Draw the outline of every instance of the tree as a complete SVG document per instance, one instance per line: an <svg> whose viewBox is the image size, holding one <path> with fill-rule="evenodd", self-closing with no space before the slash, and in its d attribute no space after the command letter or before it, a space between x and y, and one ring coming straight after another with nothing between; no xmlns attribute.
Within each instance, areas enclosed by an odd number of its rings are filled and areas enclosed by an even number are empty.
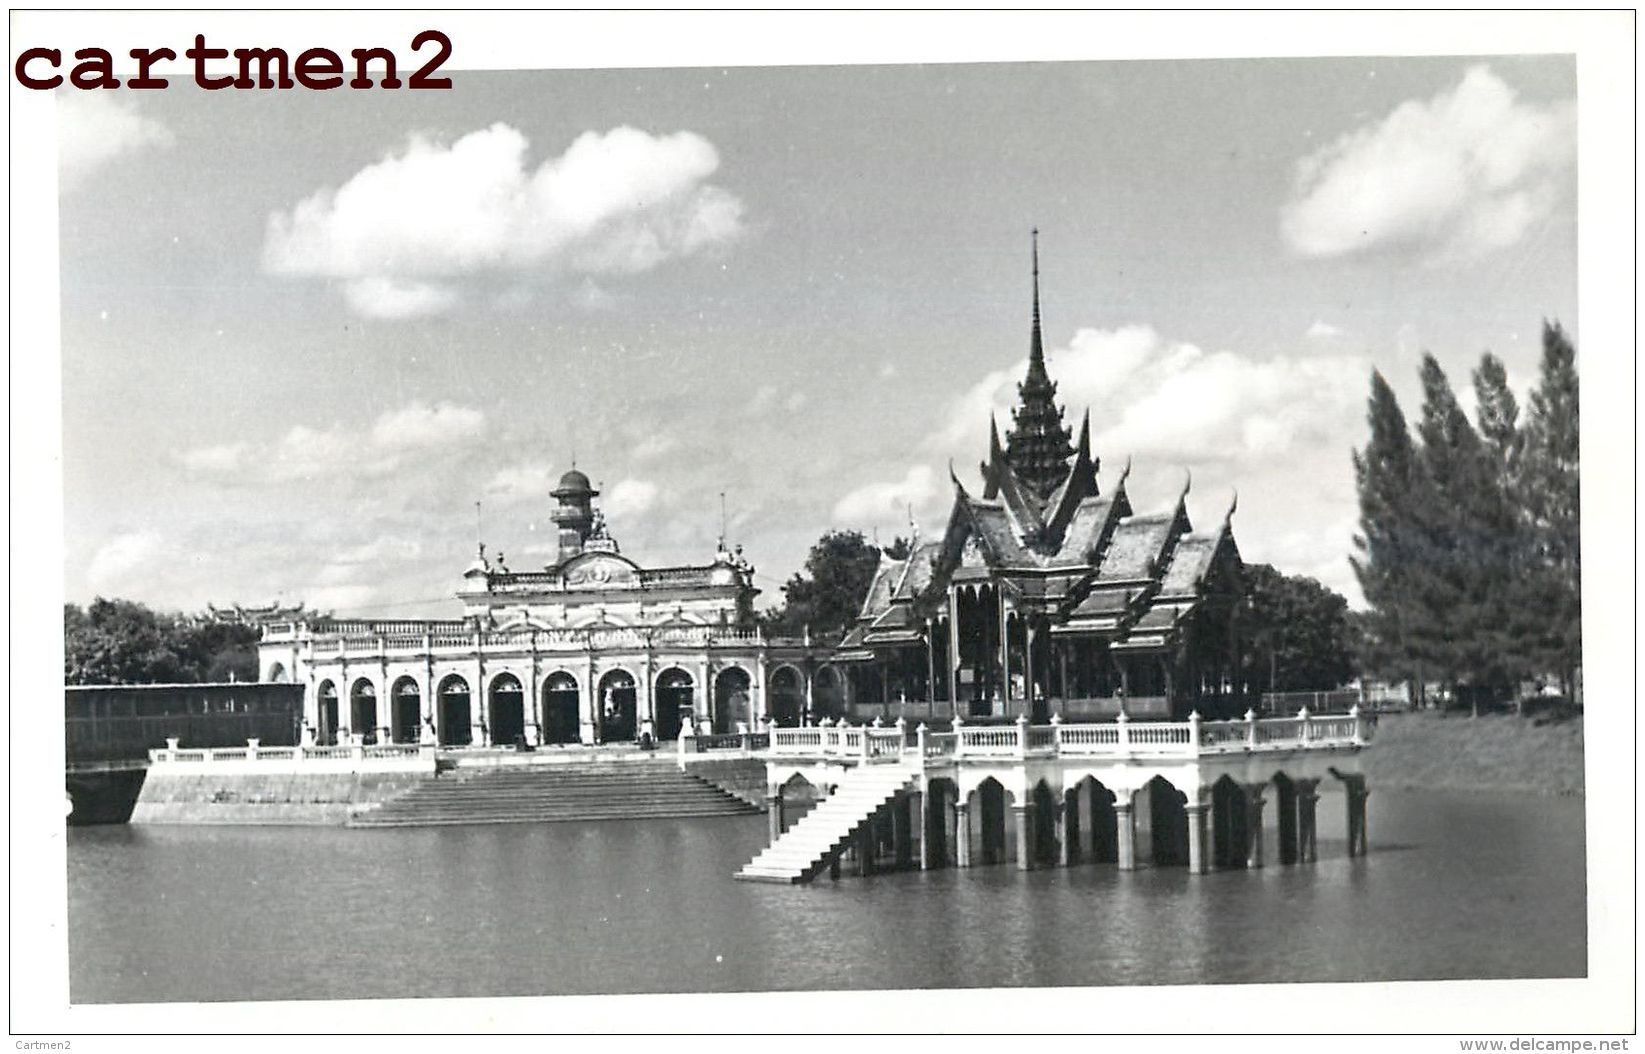
<svg viewBox="0 0 1645 1054"><path fill-rule="evenodd" d="M1363 622L1361 665L1395 679L1414 681L1420 698L1423 668L1411 645L1418 627L1412 624L1414 612L1410 599L1418 572L1416 566L1420 549L1417 508L1424 490L1408 425L1394 393L1380 372L1373 371L1368 408L1370 439L1364 451L1355 451L1353 461L1360 508L1359 532L1353 540L1359 555L1349 559L1370 609Z"/></svg>
<svg viewBox="0 0 1645 1054"><path fill-rule="evenodd" d="M1576 695L1575 675L1581 664L1580 539L1580 432L1579 389L1574 346L1557 322L1543 323L1543 354L1538 388L1532 392L1525 438L1523 485L1535 571L1533 577L1545 632L1535 657L1545 669L1558 674L1567 695Z"/></svg>
<svg viewBox="0 0 1645 1054"><path fill-rule="evenodd" d="M1351 680L1355 673L1346 599L1310 577L1285 575L1268 564L1250 564L1243 569L1248 590L1247 605L1241 624L1243 682L1253 691L1321 691L1335 689Z"/></svg>
<svg viewBox="0 0 1645 1054"><path fill-rule="evenodd" d="M881 550L867 541L859 531L828 531L811 548L802 573L796 573L783 588L785 601L782 607L766 613L765 623L773 632L799 634L809 627L811 633L825 637L842 635L859 614L881 557ZM898 537L887 551L907 553L909 548L907 540Z"/></svg>
<svg viewBox="0 0 1645 1054"><path fill-rule="evenodd" d="M136 601L98 598L84 610L73 604L64 605L65 682L71 684L188 683L207 681L254 680L258 677L257 646L260 631L253 625L206 620L187 621L174 615L158 613Z"/></svg>
<svg viewBox="0 0 1645 1054"><path fill-rule="evenodd" d="M161 617L142 604L130 601L98 598L83 612L74 605L65 605L65 681L71 684L110 684L175 682L185 680L185 665L176 648L175 622Z"/></svg>

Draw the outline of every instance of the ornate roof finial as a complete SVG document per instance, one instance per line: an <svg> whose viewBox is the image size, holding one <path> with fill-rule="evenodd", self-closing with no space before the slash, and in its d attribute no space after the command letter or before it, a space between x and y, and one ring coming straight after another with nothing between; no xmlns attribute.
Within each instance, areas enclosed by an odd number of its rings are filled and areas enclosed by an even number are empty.
<svg viewBox="0 0 1645 1054"><path fill-rule="evenodd" d="M1232 517L1237 509L1238 503L1238 494L1237 487L1232 488L1232 496L1231 501L1224 518L1224 525L1227 526L1231 524Z"/></svg>
<svg viewBox="0 0 1645 1054"><path fill-rule="evenodd" d="M1192 482L1192 473L1190 467L1185 467L1185 477L1182 489L1179 498L1179 504L1183 501L1191 490Z"/></svg>
<svg viewBox="0 0 1645 1054"><path fill-rule="evenodd" d="M1029 379L1033 379L1036 366L1041 374L1045 373L1041 320L1037 241L1038 231L1036 227L1031 230L1032 278L1032 319Z"/></svg>

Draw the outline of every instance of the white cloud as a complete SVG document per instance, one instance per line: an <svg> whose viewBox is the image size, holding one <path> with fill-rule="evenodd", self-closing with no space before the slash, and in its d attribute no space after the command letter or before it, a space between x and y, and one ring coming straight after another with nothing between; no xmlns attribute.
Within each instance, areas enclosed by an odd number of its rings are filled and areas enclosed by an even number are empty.
<svg viewBox="0 0 1645 1054"><path fill-rule="evenodd" d="M244 473L257 473L277 481L307 480L347 475L374 477L393 472L401 466L409 454L464 449L484 435L486 420L481 411L444 402L433 405L416 402L383 413L364 429L335 426L321 429L301 424L295 425L260 454L246 441L198 448L175 454L176 460L187 470L203 476L230 477Z"/></svg>
<svg viewBox="0 0 1645 1054"><path fill-rule="evenodd" d="M1298 162L1292 198L1282 209L1281 230L1291 249L1304 256L1329 257L1382 248L1404 248L1431 262L1469 260L1516 242L1532 224L1546 217L1564 192L1565 173L1575 161L1575 102L1541 106L1519 102L1512 89L1484 65L1471 68L1456 87L1425 101L1407 101L1382 120L1351 132Z"/></svg>
<svg viewBox="0 0 1645 1054"><path fill-rule="evenodd" d="M1105 490L1130 457L1136 467L1126 487L1138 512L1158 511L1176 498L1185 468L1193 471L1190 513L1200 526L1223 514L1233 488L1241 494L1237 525L1242 553L1251 562L1271 562L1290 573L1308 572L1353 599L1359 596L1346 559L1355 511L1349 450L1363 441L1364 403L1371 363L1361 356L1312 350L1256 356L1169 340L1148 325L1133 325L1111 330L1081 328L1067 347L1051 352L1049 365L1069 427L1077 434L1081 413L1090 408L1093 451L1101 460ZM902 525L911 503L917 520L928 524L946 514L952 489L941 468L951 458L974 494L980 485L974 466L986 456L989 414L1008 434L1019 381L1028 367L1025 359L983 377L946 407L939 425L919 444L915 464L904 469L893 460L884 468L906 474L856 488L836 502L831 517L840 526Z"/></svg>
<svg viewBox="0 0 1645 1054"><path fill-rule="evenodd" d="M871 527L880 524L901 524L907 522L911 505L916 519L927 519L937 511L947 492L939 483L937 472L930 465L917 464L910 467L901 480L872 482L851 491L836 502L832 511L832 521L843 526Z"/></svg>
<svg viewBox="0 0 1645 1054"><path fill-rule="evenodd" d="M516 465L499 470L486 485L485 492L506 501L538 499L548 496L556 486L558 477L547 466L533 465Z"/></svg>
<svg viewBox="0 0 1645 1054"><path fill-rule="evenodd" d="M677 448L679 441L675 436L660 433L654 433L642 439L632 450L632 456L639 461L651 460L662 456Z"/></svg>
<svg viewBox="0 0 1645 1054"><path fill-rule="evenodd" d="M405 407L381 415L372 427L371 440L376 446L386 449L417 449L467 441L478 437L484 431L485 417L479 410L442 402L431 407L421 402L413 402Z"/></svg>
<svg viewBox="0 0 1645 1054"><path fill-rule="evenodd" d="M603 496L602 507L609 518L615 521L642 515L654 506L659 496L659 488L655 483L636 479L624 479L608 489Z"/></svg>
<svg viewBox="0 0 1645 1054"><path fill-rule="evenodd" d="M164 147L172 144L174 136L164 124L141 114L133 102L104 91L65 91L58 92L57 107L58 133L57 138L59 173L63 189L72 189L112 161L147 147Z"/></svg>
<svg viewBox="0 0 1645 1054"><path fill-rule="evenodd" d="M536 270L612 276L637 273L730 242L742 233L742 204L735 196L705 181L719 168L719 153L707 139L687 131L657 136L629 127L581 134L561 155L528 169L526 136L500 122L443 145L415 135L403 150L361 170L339 188L328 188L269 218L264 249L264 267L274 274L328 278L340 281L354 310L377 317L410 317L446 311L461 299L461 278ZM582 300L593 298L606 303L604 290L587 284Z"/></svg>
<svg viewBox="0 0 1645 1054"><path fill-rule="evenodd" d="M1305 334L1308 339L1327 340L1343 336L1345 332L1342 328L1321 320L1316 320L1310 325Z"/></svg>
<svg viewBox="0 0 1645 1054"><path fill-rule="evenodd" d="M144 530L119 534L105 543L97 550L88 564L85 577L90 588L102 595L119 595L130 590L134 583L143 580L163 554L165 547L164 538L157 532Z"/></svg>
<svg viewBox="0 0 1645 1054"><path fill-rule="evenodd" d="M241 469L249 452L247 444L243 442L232 443L193 449L177 454L176 459L185 469L210 474L232 473Z"/></svg>

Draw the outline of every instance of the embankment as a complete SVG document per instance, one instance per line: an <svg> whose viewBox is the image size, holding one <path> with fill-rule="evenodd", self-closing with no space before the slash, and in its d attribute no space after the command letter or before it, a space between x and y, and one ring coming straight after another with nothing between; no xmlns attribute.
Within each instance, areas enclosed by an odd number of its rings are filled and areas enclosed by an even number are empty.
<svg viewBox="0 0 1645 1054"><path fill-rule="evenodd" d="M1583 721L1579 718L1541 725L1506 713L1473 717L1460 713L1415 712L1382 715L1363 763L1371 788L1469 790L1507 790L1553 795L1582 794L1584 790Z"/></svg>
<svg viewBox="0 0 1645 1054"><path fill-rule="evenodd" d="M343 824L352 812L373 807L400 794L429 776L416 773L336 773L253 775L241 774L179 775L150 770L131 815L131 823L176 824L252 824L285 825Z"/></svg>

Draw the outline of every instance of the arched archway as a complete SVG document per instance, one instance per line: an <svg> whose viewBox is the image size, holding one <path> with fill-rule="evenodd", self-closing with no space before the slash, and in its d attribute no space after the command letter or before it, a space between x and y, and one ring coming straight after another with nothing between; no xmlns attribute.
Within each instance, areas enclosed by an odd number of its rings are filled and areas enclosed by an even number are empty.
<svg viewBox="0 0 1645 1054"><path fill-rule="evenodd" d="M1019 853L1027 852L1032 865L1038 867L1056 866L1060 861L1061 846L1058 841L1056 827L1056 812L1060 804L1060 796L1042 779L1034 786L1031 796L1033 815L1029 829L1030 845L1026 847L1019 847Z"/></svg>
<svg viewBox="0 0 1645 1054"><path fill-rule="evenodd" d="M654 693L654 709L657 734L660 740L669 741L677 739L684 724L692 719L694 703L694 683L690 673L677 667L670 667L657 674Z"/></svg>
<svg viewBox="0 0 1645 1054"><path fill-rule="evenodd" d="M523 741L525 724L524 709L524 693L520 681L511 673L501 673L492 680L489 692L489 731L492 744L507 746Z"/></svg>
<svg viewBox="0 0 1645 1054"><path fill-rule="evenodd" d="M638 734L636 685L633 676L625 670L610 670L600 678L597 696L598 738L600 742L622 742L635 740Z"/></svg>
<svg viewBox="0 0 1645 1054"><path fill-rule="evenodd" d="M1152 859L1155 866L1186 866L1189 861L1189 834L1185 795L1161 776L1156 776L1147 783L1146 789L1150 796L1148 804Z"/></svg>
<svg viewBox="0 0 1645 1054"><path fill-rule="evenodd" d="M846 708L844 676L839 668L831 664L824 664L817 670L813 684L813 709L812 718L814 722L825 719L834 720L844 716Z"/></svg>
<svg viewBox="0 0 1645 1054"><path fill-rule="evenodd" d="M747 671L736 665L720 671L714 682L712 725L715 734L725 734L735 731L738 723L752 725L751 700L751 679Z"/></svg>
<svg viewBox="0 0 1645 1054"><path fill-rule="evenodd" d="M439 743L446 746L464 746L472 743L472 705L469 685L460 675L452 674L442 680L437 693L439 698L438 717Z"/></svg>
<svg viewBox="0 0 1645 1054"><path fill-rule="evenodd" d="M800 671L789 665L782 665L772 672L768 681L769 689L769 712L775 726L788 728L800 726L804 710L804 682Z"/></svg>
<svg viewBox="0 0 1645 1054"><path fill-rule="evenodd" d="M957 859L957 815L953 807L958 800L958 788L954 780L946 777L931 778L927 784L922 836L928 842L927 859L932 867L959 866L962 862Z"/></svg>
<svg viewBox="0 0 1645 1054"><path fill-rule="evenodd" d="M336 685L328 679L320 682L317 691L317 722L316 735L318 743L322 745L336 744L339 725L339 703Z"/></svg>
<svg viewBox="0 0 1645 1054"><path fill-rule="evenodd" d="M1118 859L1118 816L1115 810L1116 795L1093 776L1086 776L1066 793L1065 838L1071 847L1078 847L1073 854L1076 858L1083 858L1088 848L1092 861L1100 863L1116 863Z"/></svg>
<svg viewBox="0 0 1645 1054"><path fill-rule="evenodd" d="M368 678L359 678L353 683L350 693L350 729L356 735L362 737L362 741L367 744L374 744L377 740L377 703L375 685Z"/></svg>
<svg viewBox="0 0 1645 1054"><path fill-rule="evenodd" d="M973 806L970 811L977 829L970 841L975 859L986 865L1003 863L1012 858L1010 841L1011 825L1007 818L1008 807L1015 800L999 781L989 776L972 793Z"/></svg>
<svg viewBox="0 0 1645 1054"><path fill-rule="evenodd" d="M548 676L543 689L543 742L551 744L566 744L580 742L580 692L576 678L567 671L558 671Z"/></svg>
<svg viewBox="0 0 1645 1054"><path fill-rule="evenodd" d="M1217 869L1246 867L1249 840L1247 796L1243 788L1226 774L1218 779L1211 789L1211 862Z"/></svg>
<svg viewBox="0 0 1645 1054"><path fill-rule="evenodd" d="M391 694L391 737L395 743L411 743L420 740L421 722L421 692L417 681L409 676L404 676L395 681Z"/></svg>
<svg viewBox="0 0 1645 1054"><path fill-rule="evenodd" d="M268 669L265 680L272 683L289 683L291 678L289 673L284 665L279 662L275 662Z"/></svg>

